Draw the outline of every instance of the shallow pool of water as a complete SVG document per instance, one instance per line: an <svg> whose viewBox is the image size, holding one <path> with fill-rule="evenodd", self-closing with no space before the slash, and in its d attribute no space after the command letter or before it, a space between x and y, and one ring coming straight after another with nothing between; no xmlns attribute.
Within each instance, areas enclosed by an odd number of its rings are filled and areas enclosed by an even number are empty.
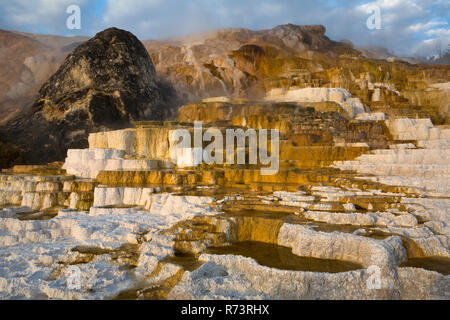
<svg viewBox="0 0 450 320"><path fill-rule="evenodd" d="M422 268L427 270L434 271L438 272L444 275L450 275L450 259L442 257L425 257L423 258L410 258L401 264L400 267L411 267Z"/></svg>
<svg viewBox="0 0 450 320"><path fill-rule="evenodd" d="M335 273L361 269L364 267L356 263L346 261L327 259L322 259L310 257L301 257L293 254L291 249L286 247L261 242L249 241L237 242L225 247L212 247L206 250L206 253L223 255L228 254L239 255L252 258L257 261L260 265L278 269L287 270L321 272Z"/></svg>

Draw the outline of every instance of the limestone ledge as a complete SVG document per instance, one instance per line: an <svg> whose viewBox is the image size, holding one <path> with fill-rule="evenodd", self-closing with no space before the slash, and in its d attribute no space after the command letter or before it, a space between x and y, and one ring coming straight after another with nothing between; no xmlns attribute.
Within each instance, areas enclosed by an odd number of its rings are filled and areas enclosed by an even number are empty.
<svg viewBox="0 0 450 320"><path fill-rule="evenodd" d="M415 227L418 223L416 218L414 215L407 213L396 215L389 212L375 212L359 213L349 212L345 213L341 212L329 212L308 210L301 215L310 220L334 224L372 226L383 226L406 227Z"/></svg>
<svg viewBox="0 0 450 320"><path fill-rule="evenodd" d="M373 273L366 269L337 273L325 273L279 270L259 265L255 260L235 255L218 255L202 254L199 259L205 263L195 271L185 273L180 282L173 288L168 297L170 299L310 299L314 300L319 299L449 299L450 278L435 272L413 268L398 268L395 277L392 281L386 278L382 279L381 289L370 289L368 285L369 279Z"/></svg>
<svg viewBox="0 0 450 320"><path fill-rule="evenodd" d="M402 244L400 237L393 236L381 241L377 240L350 234L317 232L308 227L284 223L280 230L278 237L278 244L284 246L292 248L293 253L300 256L304 256L328 259L335 259L349 261L359 263L367 268L372 265L391 268L399 265L402 261L406 260L406 252Z"/></svg>
<svg viewBox="0 0 450 320"><path fill-rule="evenodd" d="M419 119L401 118L399 119L394 119L386 120L386 124L394 139L399 140L431 140L446 139L450 139L450 129L441 129L436 127L435 128L430 119Z"/></svg>
<svg viewBox="0 0 450 320"><path fill-rule="evenodd" d="M159 213L166 211L174 214L193 213L191 214L208 212L215 215L220 212L210 206L215 201L215 197L203 197L193 196L175 195L167 193L155 193L155 188L136 188L120 187L116 188L102 187L97 187L94 192L94 207L117 206L139 206L147 210L151 213Z"/></svg>
<svg viewBox="0 0 450 320"><path fill-rule="evenodd" d="M96 183L89 180L80 180L70 175L33 175L24 174L20 175L0 175L0 206L26 206L33 210L44 210L53 207L66 207L74 209L87 210L92 205L93 193Z"/></svg>
<svg viewBox="0 0 450 320"><path fill-rule="evenodd" d="M450 164L448 160L450 156L450 129L441 129L433 126L430 119L413 119L404 118L387 120L386 124L393 138L397 140L415 140L420 149L410 145L400 144L400 146L387 149L375 150L349 161L336 161L334 166L344 170L352 170L360 173L376 175L373 177L365 177L366 179L391 185L416 187L424 192L437 192L441 195L447 195L450 191Z"/></svg>
<svg viewBox="0 0 450 320"><path fill-rule="evenodd" d="M136 159L128 159L124 158L126 151L114 149L69 149L66 160L63 167L68 173L83 178L95 179L99 172L105 170L115 171L128 170L155 170L163 168L163 169L171 167L171 163L155 159L148 160Z"/></svg>
<svg viewBox="0 0 450 320"><path fill-rule="evenodd" d="M379 241L371 238L371 232L377 232L385 237L394 236L400 236L409 258L419 257L450 257L450 218L448 214L448 199L442 198L419 198L409 197L405 194L383 193L378 191L344 190L338 187L324 186L313 186L310 192L300 191L295 192L277 191L270 195L258 196L259 201L266 206L267 210L278 205L294 209L298 218L311 221L305 225L305 220L300 220L302 225L292 225L292 235L304 233L306 238L285 241L279 237L283 235L284 228L288 228L288 224L278 225L279 231L272 222L261 218L255 219L266 226L266 233L271 230L270 234L277 234L278 239L273 239L268 243L276 243L289 246L289 241L293 243L306 243L307 248L329 248L330 252L337 253L328 243L335 244L339 241L348 242L355 236L363 235L355 240L375 244ZM258 234L250 233L253 235L248 239L266 242L271 236L262 237ZM371 255L353 248L356 255L362 259ZM246 202L245 198L240 199L229 197L222 202ZM316 233L315 229L325 226L332 226L330 231ZM348 231L341 233L332 232L333 228L340 230L337 226L344 226ZM249 217L250 222L243 223L251 225L253 229L258 230L258 224ZM320 234L323 238L323 244L310 242L315 238L319 239ZM311 253L301 251L299 255L311 256ZM365 196L367 203L360 202ZM348 226L362 227L357 230ZM356 211L356 204L362 205L358 207L360 211ZM340 209L346 212L335 211Z"/></svg>
<svg viewBox="0 0 450 320"><path fill-rule="evenodd" d="M340 88L300 88L302 89L291 88L288 90L280 88L272 89L267 93L265 98L267 101L282 102L317 102L332 101L338 103L343 108L350 118L355 118L358 114L362 114L366 112L364 104L360 100L359 98L353 98L351 94L347 90Z"/></svg>
<svg viewBox="0 0 450 320"><path fill-rule="evenodd" d="M174 128L155 127L153 128L138 128L92 133L89 136L89 148L94 149L98 148L105 149L114 149L121 150L125 153L131 155L138 155L145 156L151 159L163 159L168 156L169 148L169 132Z"/></svg>

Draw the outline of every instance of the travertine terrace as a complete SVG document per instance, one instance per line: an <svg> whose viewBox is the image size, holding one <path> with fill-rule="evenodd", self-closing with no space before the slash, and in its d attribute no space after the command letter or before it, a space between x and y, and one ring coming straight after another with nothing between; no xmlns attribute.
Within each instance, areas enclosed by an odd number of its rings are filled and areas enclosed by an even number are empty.
<svg viewBox="0 0 450 320"><path fill-rule="evenodd" d="M0 279L1 297L98 298L192 298L335 299L428 299L449 297L450 236L449 223L449 129L433 126L429 119L400 118L384 120L384 114L374 114L343 90L323 91L324 98L308 93L305 98L338 102L337 113L301 106L301 92L289 93L289 102L281 102L282 94L272 101L253 102L218 99L184 106L178 112L178 122L136 122L134 128L94 133L89 136L89 149L69 149L64 166L17 166L1 175L1 210L0 231L2 267L17 270ZM282 134L280 144L280 170L276 175L261 176L257 166L203 165L196 167L180 167L169 158L173 144L168 133L177 128L192 129L192 119L200 119L207 125L222 128L278 128ZM82 290L68 290L65 286L72 264L78 265L82 276ZM259 260L253 250L266 250L285 255ZM324 133L315 141L310 135L316 129ZM376 271L382 281L369 286ZM349 98L356 107L349 108L344 104ZM46 275L37 280L36 271ZM269 107L272 111L270 117L265 114Z"/></svg>
<svg viewBox="0 0 450 320"><path fill-rule="evenodd" d="M448 104L449 68L414 66L404 62L368 59L355 49L328 39L322 26L301 26L286 25L263 31L225 30L195 41L144 42L155 64L155 71L143 49L138 56L151 72L144 75L153 81L156 71L174 83L178 93L188 93L188 99L172 117L138 118L145 110L144 102L135 115L122 108L127 99L117 98L124 121L117 128L103 123L102 109L89 108L79 100L59 115L51 104L41 113L32 116L41 121L55 114L58 125L71 119L70 108L83 111L90 117L99 115L88 129L71 128L60 138L69 146L64 161L38 165L16 165L0 173L0 299L414 299L450 299L450 134ZM279 131L279 169L275 174L261 175L263 164L194 164L190 147L173 155L175 143L170 133L178 129L194 131L194 121L201 121L204 129L275 129ZM164 101L155 81L151 94L158 97L158 103ZM109 86L103 95L117 97ZM51 146L62 152L56 139ZM35 144L26 141L31 153ZM118 84L123 72L116 72Z"/></svg>

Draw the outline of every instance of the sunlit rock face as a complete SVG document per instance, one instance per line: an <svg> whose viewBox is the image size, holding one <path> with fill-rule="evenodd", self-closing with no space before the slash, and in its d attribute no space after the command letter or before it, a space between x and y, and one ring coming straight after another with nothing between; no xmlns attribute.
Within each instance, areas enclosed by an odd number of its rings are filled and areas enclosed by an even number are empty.
<svg viewBox="0 0 450 320"><path fill-rule="evenodd" d="M283 66L287 60L280 59L276 61L280 53L285 52L305 58L315 50L323 50L340 45L325 36L325 28L321 26L299 26L288 24L279 26L268 30L254 31L246 29L225 29L194 35L187 37L170 39L162 41L143 41L146 47L155 63L156 70L167 78L186 99L195 101L201 98L212 97L220 95L235 96L261 93L257 85L260 79L271 77L284 71L289 72L289 65ZM316 71L320 69L319 63L312 63L308 64ZM301 66L293 66L297 69Z"/></svg>
<svg viewBox="0 0 450 320"><path fill-rule="evenodd" d="M395 140L416 140L420 141L439 140L445 141L450 139L450 129L444 129L436 128L433 124L430 119L412 119L405 118L401 119L395 119L386 121L386 125L387 125L392 135Z"/></svg>
<svg viewBox="0 0 450 320"><path fill-rule="evenodd" d="M267 101L263 103L237 100L224 103L220 102L194 103L187 104L178 109L177 116L180 121L189 121L200 120L218 125L231 125L260 129L277 129L285 137L293 141L296 146L321 146L344 145L353 146L357 143L365 143L371 147L388 147L387 138L383 124L377 121L384 118L384 114L363 113L357 114L364 117L356 118L362 121L351 121L348 112L329 96L327 88L323 88L325 95L319 97L315 102L300 101L282 102L271 102ZM346 90L335 90L341 94ZM362 108L366 107L361 103Z"/></svg>
<svg viewBox="0 0 450 320"><path fill-rule="evenodd" d="M89 137L89 148L93 149L97 148L102 149L112 149L123 150L126 154L131 155L144 157L150 159L164 159L168 160L170 157L170 149L172 145L170 138L170 131L177 129L174 127L166 126L162 123L153 125L150 121L148 125L144 125L134 129L128 129L95 133L91 134Z"/></svg>
<svg viewBox="0 0 450 320"><path fill-rule="evenodd" d="M325 28L321 26L305 26L283 25L267 30L254 31L243 29L227 29L180 38L160 41L144 41L159 74L172 83L181 96L193 102L218 96L237 98L264 99L272 91L299 89L315 90L344 89L352 93L353 103L349 101L350 105L355 104L357 97L374 112L381 112L394 116L404 116L412 118L431 118L435 124L449 123L448 103L448 81L450 69L448 66L432 67L419 64L413 65L397 59L376 58L366 55L366 51L354 49L350 44L343 42L335 42L327 38Z"/></svg>

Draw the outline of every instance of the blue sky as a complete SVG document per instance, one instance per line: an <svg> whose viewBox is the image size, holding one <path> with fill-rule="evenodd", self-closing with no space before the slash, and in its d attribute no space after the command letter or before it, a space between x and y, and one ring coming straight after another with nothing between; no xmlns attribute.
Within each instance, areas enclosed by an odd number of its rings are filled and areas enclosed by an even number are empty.
<svg viewBox="0 0 450 320"><path fill-rule="evenodd" d="M131 31L141 39L155 39L186 34L211 29L231 27L241 27L255 30L271 28L277 25L289 23L300 24L323 24L327 29L326 34L333 40L349 39L357 45L385 47L397 54L406 56L435 54L438 42L444 50L450 42L450 0L376 0L372 1L336 0L178 0L101 0L97 1L79 0L2 0L0 7L0 29L63 35L84 35L91 36L107 27L114 26ZM81 11L81 30L66 29L66 8L72 4L80 5ZM368 29L366 22L374 11L367 11L375 5L381 12L381 29Z"/></svg>

